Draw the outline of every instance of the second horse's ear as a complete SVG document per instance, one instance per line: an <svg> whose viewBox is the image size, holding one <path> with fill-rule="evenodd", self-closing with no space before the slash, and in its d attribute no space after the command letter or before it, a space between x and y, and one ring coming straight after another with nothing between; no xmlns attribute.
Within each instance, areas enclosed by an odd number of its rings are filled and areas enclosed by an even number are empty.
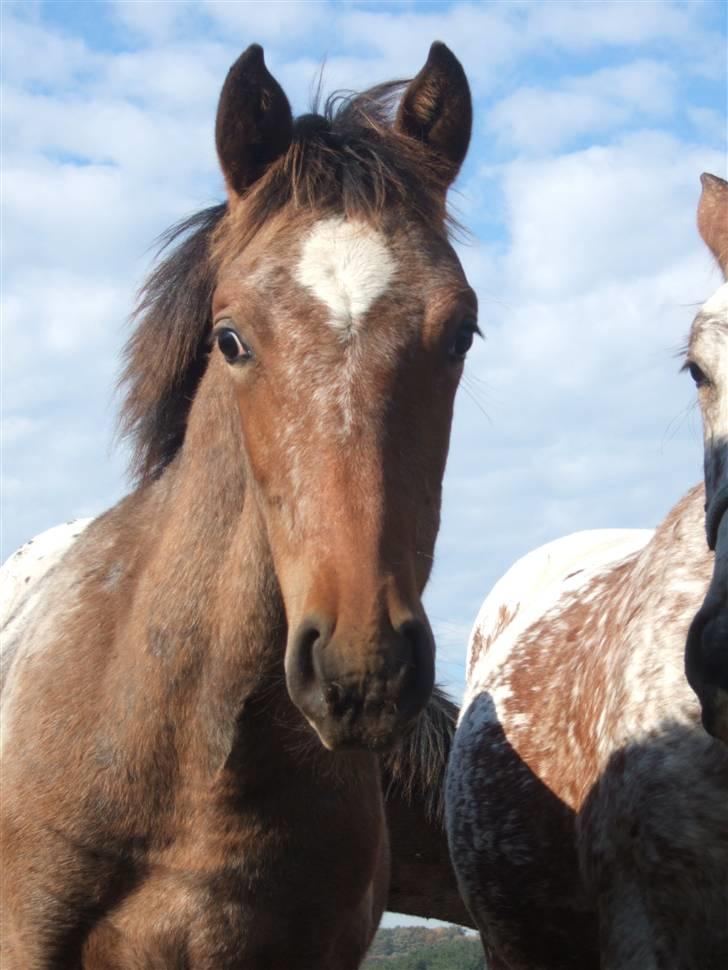
<svg viewBox="0 0 728 970"><path fill-rule="evenodd" d="M701 177L702 191L698 209L698 226L701 237L713 253L721 268L725 277L728 278L728 182L717 176L705 172Z"/></svg>
<svg viewBox="0 0 728 970"><path fill-rule="evenodd" d="M472 124L472 106L469 86L462 66L446 45L436 41L431 47L426 64L405 90L394 126L403 133L421 141L434 151L445 164L447 185L455 178L466 155L470 139Z"/></svg>
<svg viewBox="0 0 728 970"><path fill-rule="evenodd" d="M292 137L293 121L289 103L281 87L265 66L262 47L254 43L242 54L229 71L221 93L217 112L215 134L217 151L230 199L239 196L255 182L275 160L288 150Z"/></svg>

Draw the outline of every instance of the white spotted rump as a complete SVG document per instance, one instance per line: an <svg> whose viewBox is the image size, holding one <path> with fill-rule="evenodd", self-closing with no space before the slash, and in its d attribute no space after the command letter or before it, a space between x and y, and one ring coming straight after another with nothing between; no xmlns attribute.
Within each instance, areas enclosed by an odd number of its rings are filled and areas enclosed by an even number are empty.
<svg viewBox="0 0 728 970"><path fill-rule="evenodd" d="M347 220L338 216L318 221L305 240L296 272L296 279L329 309L329 324L346 337L350 336L376 300L386 292L395 270L395 261L382 234L364 222Z"/></svg>

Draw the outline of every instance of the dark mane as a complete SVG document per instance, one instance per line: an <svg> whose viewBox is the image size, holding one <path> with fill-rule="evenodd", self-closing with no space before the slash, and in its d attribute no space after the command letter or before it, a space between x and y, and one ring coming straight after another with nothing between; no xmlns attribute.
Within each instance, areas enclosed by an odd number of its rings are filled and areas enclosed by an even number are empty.
<svg viewBox="0 0 728 970"><path fill-rule="evenodd" d="M226 204L215 205L175 225L162 238L161 251L170 250L144 283L133 318L136 327L126 346L120 384L125 394L120 416L120 434L132 441L131 472L141 485L158 477L183 444L189 408L206 367L212 293L220 264L238 255L267 219L289 204L303 210L336 211L377 221L388 208L403 205L437 231L446 233L450 224L443 203L448 167L420 141L397 132L391 124L404 81L381 85L357 95L329 97L322 114L306 114L296 120L290 149L246 192L244 203L230 211Z"/></svg>
<svg viewBox="0 0 728 970"><path fill-rule="evenodd" d="M407 803L421 805L428 819L444 825L444 790L446 769L458 716L458 708L439 687L435 687L433 694L426 707L394 749L381 757L382 773L386 797L397 796Z"/></svg>
<svg viewBox="0 0 728 970"><path fill-rule="evenodd" d="M210 237L228 208L225 203L201 211L170 228L162 237L160 251L173 247L168 255L152 272L142 288L133 318L136 326L125 347L123 371L119 382L125 393L119 424L121 435L129 437L133 444L131 471L136 481L143 483L158 477L183 444L190 405L207 363L206 336L210 325L211 303L215 279L210 257Z"/></svg>

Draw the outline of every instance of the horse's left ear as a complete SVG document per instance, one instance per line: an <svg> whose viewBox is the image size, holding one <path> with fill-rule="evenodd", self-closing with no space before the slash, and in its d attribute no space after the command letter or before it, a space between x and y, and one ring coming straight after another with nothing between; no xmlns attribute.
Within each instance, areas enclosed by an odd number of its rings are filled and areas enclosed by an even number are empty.
<svg viewBox="0 0 728 970"><path fill-rule="evenodd" d="M698 229L704 242L713 253L723 272L724 276L728 278L728 182L717 176L705 173L701 177L702 191L697 214Z"/></svg>
<svg viewBox="0 0 728 970"><path fill-rule="evenodd" d="M283 90L266 68L262 48L254 43L242 54L229 71L221 93L216 120L216 147L230 198L240 195L262 175L268 167L289 148L292 137L293 121L289 103Z"/></svg>
<svg viewBox="0 0 728 970"><path fill-rule="evenodd" d="M420 140L433 150L446 165L447 185L455 178L466 155L470 139L472 123L472 106L469 86L461 64L445 44L435 41L431 47L426 64L406 89L397 113L395 127L403 133Z"/></svg>

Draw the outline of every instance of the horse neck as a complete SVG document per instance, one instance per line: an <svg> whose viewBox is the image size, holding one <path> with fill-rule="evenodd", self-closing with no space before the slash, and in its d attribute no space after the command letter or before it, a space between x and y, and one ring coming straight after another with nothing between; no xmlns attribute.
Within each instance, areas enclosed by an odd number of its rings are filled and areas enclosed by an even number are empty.
<svg viewBox="0 0 728 970"><path fill-rule="evenodd" d="M192 407L184 447L157 483L146 490L141 526L146 547L126 639L133 662L129 666L156 683L162 695L160 707L200 736L216 736L217 757L229 752L231 731L238 731L241 714L258 700L281 708L290 722L296 713L287 697L282 670L286 632L282 603L264 523L246 474L246 464L235 404L224 383L205 378Z"/></svg>

